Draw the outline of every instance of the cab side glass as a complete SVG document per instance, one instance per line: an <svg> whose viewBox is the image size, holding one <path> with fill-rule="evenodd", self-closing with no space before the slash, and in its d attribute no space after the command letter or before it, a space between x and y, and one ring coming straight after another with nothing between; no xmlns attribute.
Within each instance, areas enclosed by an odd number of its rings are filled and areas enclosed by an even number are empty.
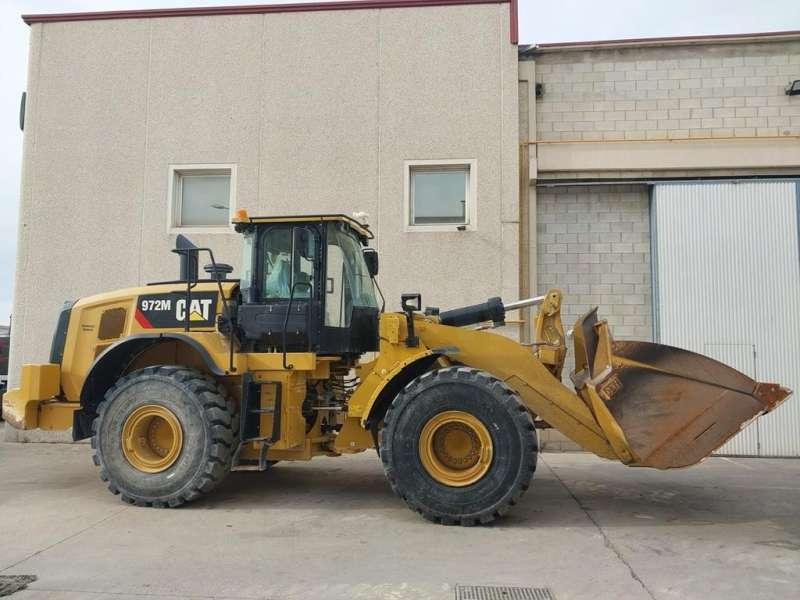
<svg viewBox="0 0 800 600"><path fill-rule="evenodd" d="M325 325L329 327L350 327L353 307L362 307L377 308L374 286L365 256L357 239L338 224L329 224L327 235L327 265L325 277Z"/></svg>
<svg viewBox="0 0 800 600"><path fill-rule="evenodd" d="M255 240L255 234L252 232L248 232L243 235L243 245L242 264L239 287L242 298L245 303L251 303L255 301L253 294L253 277L254 271L253 266L254 262Z"/></svg>
<svg viewBox="0 0 800 600"><path fill-rule="evenodd" d="M281 226L270 228L263 233L261 243L261 296L264 301L286 300L290 298L292 287L296 282L313 285L316 250L316 235L302 227ZM312 296L310 285L296 285L295 290L295 298L308 298Z"/></svg>

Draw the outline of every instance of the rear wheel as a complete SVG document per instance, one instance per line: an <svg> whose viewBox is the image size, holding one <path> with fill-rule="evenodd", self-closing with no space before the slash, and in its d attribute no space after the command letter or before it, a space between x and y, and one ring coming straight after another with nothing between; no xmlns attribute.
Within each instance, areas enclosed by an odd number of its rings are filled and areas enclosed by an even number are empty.
<svg viewBox="0 0 800 600"><path fill-rule="evenodd" d="M148 367L123 377L107 393L93 424L92 446L95 450L94 461L100 468L100 478L109 483L109 489L128 503L159 507L178 506L212 490L229 473L236 420L235 413L222 387L203 373L180 366Z"/></svg>
<svg viewBox="0 0 800 600"><path fill-rule="evenodd" d="M482 371L463 367L450 367L427 373L411 382L395 399L386 414L380 436L380 453L386 474L393 489L410 507L428 519L445 524L471 525L489 522L506 513L528 488L535 469L538 449L536 433L531 416L514 392L497 379Z"/></svg>

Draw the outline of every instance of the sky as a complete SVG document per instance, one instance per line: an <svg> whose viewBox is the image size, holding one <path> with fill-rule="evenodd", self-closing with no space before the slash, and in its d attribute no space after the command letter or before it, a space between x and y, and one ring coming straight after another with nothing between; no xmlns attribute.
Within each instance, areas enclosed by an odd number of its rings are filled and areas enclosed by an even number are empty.
<svg viewBox="0 0 800 600"><path fill-rule="evenodd" d="M630 0L563 0L547 2L536 0L519 0L520 44L643 37L800 30L800 0ZM0 324L7 324L10 316L14 275L22 138L18 123L20 96L26 85L28 42L28 28L20 19L20 14L218 5L266 4L278 2L237 0L0 0L0 55L2 59L0 76Z"/></svg>

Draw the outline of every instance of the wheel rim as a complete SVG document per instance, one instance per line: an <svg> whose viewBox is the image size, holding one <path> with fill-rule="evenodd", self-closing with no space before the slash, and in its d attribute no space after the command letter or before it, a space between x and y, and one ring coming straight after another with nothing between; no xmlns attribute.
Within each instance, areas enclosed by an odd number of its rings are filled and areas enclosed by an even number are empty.
<svg viewBox="0 0 800 600"><path fill-rule="evenodd" d="M461 411L446 411L436 415L425 424L419 438L419 456L424 467L430 476L440 483L454 487L466 486L476 482L486 474L491 463L493 446L490 434L482 422L469 413Z"/></svg>
<svg viewBox="0 0 800 600"><path fill-rule="evenodd" d="M182 448L182 429L176 416L168 409L160 405L144 405L135 409L127 418L123 426L122 439L122 448L125 457L132 466L141 472L154 473L160 472L170 467L176 460Z"/></svg>

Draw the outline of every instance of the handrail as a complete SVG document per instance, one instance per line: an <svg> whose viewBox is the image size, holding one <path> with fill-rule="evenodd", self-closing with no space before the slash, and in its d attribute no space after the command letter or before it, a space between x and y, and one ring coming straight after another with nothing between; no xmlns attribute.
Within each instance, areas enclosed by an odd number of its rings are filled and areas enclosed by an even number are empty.
<svg viewBox="0 0 800 600"><path fill-rule="evenodd" d="M222 285L222 279L215 277L219 293L222 300L224 312L229 324L229 372L235 372L237 370L233 363L234 329L233 318ZM211 263L215 274L217 265L213 253L210 247L197 247L195 248L184 248L172 250L178 254L185 254L188 260L190 253L196 253L199 264L199 254L202 250L208 252ZM197 284L197 277L193 280L190 275L186 280L187 285L186 294L186 306L187 310L185 326L185 331L189 333L190 329L189 309L191 298L191 291Z"/></svg>
<svg viewBox="0 0 800 600"><path fill-rule="evenodd" d="M295 281L292 286L290 292L290 296L283 324L282 335L283 354L282 359L283 369L290 370L294 368L293 364L287 362L287 333L288 321L291 313L291 309L295 296L295 291L298 285L308 287L310 291L314 291L311 283L307 282Z"/></svg>

